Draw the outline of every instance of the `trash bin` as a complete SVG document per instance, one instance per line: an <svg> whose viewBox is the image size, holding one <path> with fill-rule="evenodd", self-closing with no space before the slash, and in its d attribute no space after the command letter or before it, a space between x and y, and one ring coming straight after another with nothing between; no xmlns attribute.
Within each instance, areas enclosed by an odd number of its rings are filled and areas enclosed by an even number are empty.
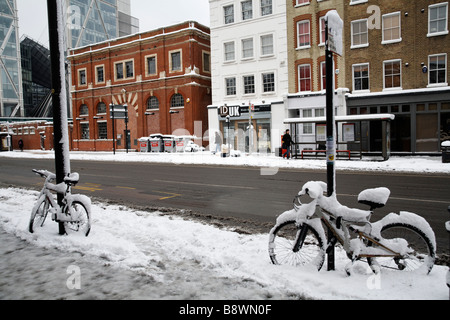
<svg viewBox="0 0 450 320"><path fill-rule="evenodd" d="M150 148L151 152L163 152L164 148L163 144L162 135L158 134L152 134L154 135L150 135L150 139L149 140L150 144Z"/></svg>
<svg viewBox="0 0 450 320"><path fill-rule="evenodd" d="M183 136L177 136L173 139L175 139L175 151L178 152L185 152L186 140L187 139Z"/></svg>
<svg viewBox="0 0 450 320"><path fill-rule="evenodd" d="M150 147L149 138L147 137L143 137L138 139L139 140L140 148L140 152L148 152L150 151Z"/></svg>
<svg viewBox="0 0 450 320"><path fill-rule="evenodd" d="M441 143L442 155L442 163L450 163L450 140L449 140Z"/></svg>
<svg viewBox="0 0 450 320"><path fill-rule="evenodd" d="M171 153L175 152L176 148L175 145L175 141L174 136L170 135L165 135L164 137L163 135L164 151L165 152Z"/></svg>

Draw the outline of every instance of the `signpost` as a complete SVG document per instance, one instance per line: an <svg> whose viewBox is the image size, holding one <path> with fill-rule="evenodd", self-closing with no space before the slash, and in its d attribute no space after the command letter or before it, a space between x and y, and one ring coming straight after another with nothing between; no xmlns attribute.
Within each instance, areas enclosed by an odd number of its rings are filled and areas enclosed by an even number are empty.
<svg viewBox="0 0 450 320"><path fill-rule="evenodd" d="M65 52L65 45L63 40L64 36L64 12L62 2L58 0L47 0L47 4L50 46L51 67L52 79L52 90L54 139L56 183L62 183L66 174L70 173L69 144L68 132L67 101L66 87L65 84L66 67L64 54ZM59 222L59 234L65 234L64 222ZM59 206L63 206L63 195L58 193L57 198Z"/></svg>
<svg viewBox="0 0 450 320"><path fill-rule="evenodd" d="M112 119L113 133L113 154L115 154L115 149L116 151L115 144L116 140L115 131L115 120L118 119L124 119L126 128L125 131L125 135L126 153L128 153L128 126L127 128L128 120L128 108L127 104L121 105L114 105L112 102L110 105L110 118Z"/></svg>
<svg viewBox="0 0 450 320"><path fill-rule="evenodd" d="M333 52L339 55L343 54L342 34L343 30L343 22L340 18L336 10L331 10L326 14L325 21L325 45L326 67L326 151L327 173L327 195L332 196L335 190L335 164L336 154L334 110L333 102L334 90ZM335 270L335 254L334 249L335 239L329 229L328 232L328 241L331 245L327 250L327 256L328 270Z"/></svg>

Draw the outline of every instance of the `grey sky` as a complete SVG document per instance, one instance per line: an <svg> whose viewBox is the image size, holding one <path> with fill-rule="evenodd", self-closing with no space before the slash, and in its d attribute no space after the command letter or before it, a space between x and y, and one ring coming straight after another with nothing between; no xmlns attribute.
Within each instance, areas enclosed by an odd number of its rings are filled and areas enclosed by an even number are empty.
<svg viewBox="0 0 450 320"><path fill-rule="evenodd" d="M155 29L161 27L188 20L194 20L209 27L209 0L169 0L165 1L155 0L131 0L131 10L132 15L140 20L140 32ZM24 34L48 47L47 8L47 0L17 0L19 20L19 27L20 37Z"/></svg>

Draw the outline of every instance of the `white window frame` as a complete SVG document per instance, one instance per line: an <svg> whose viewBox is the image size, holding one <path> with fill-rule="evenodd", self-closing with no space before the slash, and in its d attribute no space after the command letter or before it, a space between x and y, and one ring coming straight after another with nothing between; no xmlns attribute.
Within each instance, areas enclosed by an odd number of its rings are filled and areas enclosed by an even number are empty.
<svg viewBox="0 0 450 320"><path fill-rule="evenodd" d="M87 68L82 68L78 69L78 85L81 87L87 86ZM81 73L84 72L84 83L82 83L82 77Z"/></svg>
<svg viewBox="0 0 450 320"><path fill-rule="evenodd" d="M312 43L311 34L311 21L309 20L300 20L302 21L298 21L296 26L297 32L297 49L306 49L311 48L311 41ZM309 28L308 34L309 36L309 44L305 45L300 45L300 25L307 23ZM301 35L307 35L305 34L307 33L303 34Z"/></svg>
<svg viewBox="0 0 450 320"><path fill-rule="evenodd" d="M242 76L242 86L243 90L242 94L245 96L255 95L256 93L256 78L254 74L246 74ZM247 78L248 77L253 77L253 92L245 93L246 89L245 86L246 86L245 82L245 78Z"/></svg>
<svg viewBox="0 0 450 320"><path fill-rule="evenodd" d="M235 77L227 77L224 79L225 85L225 96L228 97L235 97L237 94L237 89L238 87L237 82L237 78ZM228 89L227 80L229 80L230 79L234 79L234 94L228 94Z"/></svg>
<svg viewBox="0 0 450 320"><path fill-rule="evenodd" d="M310 4L310 1L309 0L305 2L301 3L299 3L299 0L296 0L296 7L301 6L305 6Z"/></svg>
<svg viewBox="0 0 450 320"><path fill-rule="evenodd" d="M103 64L101 65L96 65L95 68L95 83L98 84L104 84L106 80L105 79L105 65ZM101 68L103 68L103 81L99 81L98 76L98 70Z"/></svg>
<svg viewBox="0 0 450 320"><path fill-rule="evenodd" d="M270 72L265 72L261 73L261 91L263 95L272 94L274 94L275 93L277 88L276 87L277 83L276 82L276 73L273 71L268 71ZM273 75L273 91L265 91L264 88L265 83L264 80L264 76L266 75Z"/></svg>
<svg viewBox="0 0 450 320"><path fill-rule="evenodd" d="M274 56L275 52L275 38L273 33L268 33L270 34L264 34L260 36L260 44L261 58L270 57ZM271 53L264 53L263 47L264 48L265 48L263 45L263 38L265 38L266 37L271 37L272 41L271 45L272 51ZM270 47L268 46L267 46L265 47Z"/></svg>
<svg viewBox="0 0 450 320"><path fill-rule="evenodd" d="M169 72L171 73L182 72L183 70L183 56L182 49L175 49L177 50L173 50L169 51L168 56L169 54ZM180 57L180 68L178 69L174 69L172 58L173 58L172 55L176 53L179 53Z"/></svg>
<svg viewBox="0 0 450 320"><path fill-rule="evenodd" d="M312 90L312 68L311 64L307 63L308 64L302 64L298 65L298 92L311 92ZM309 74L310 72L309 78L301 78L301 75L300 68L307 66L309 67ZM309 83L310 90L301 91L301 80L307 80L305 79L309 79L310 85Z"/></svg>
<svg viewBox="0 0 450 320"><path fill-rule="evenodd" d="M115 81L123 81L133 79L135 78L135 66L134 59L128 59L126 60L118 61L114 63L114 77ZM127 77L127 72L126 65L128 62L132 62L133 64L133 71L132 69L133 74L131 77ZM123 76L122 78L118 78L117 75L117 65L121 65L120 64L122 65L122 70Z"/></svg>
<svg viewBox="0 0 450 320"><path fill-rule="evenodd" d="M236 46L234 41L226 41L228 42L224 42L223 45L224 54L223 55L225 64L226 63L235 62L236 60ZM232 48L233 50L229 52L227 52L227 45L232 45ZM233 57L229 59L227 59L227 54L231 54L232 52L233 56Z"/></svg>
<svg viewBox="0 0 450 320"><path fill-rule="evenodd" d="M227 5L223 6L223 22L226 26L226 24L231 24L235 22L235 15L234 4L229 4L231 5ZM231 7L233 12L231 13L233 14L228 17L232 17L232 21L227 22L226 10L226 8L228 8Z"/></svg>
<svg viewBox="0 0 450 320"><path fill-rule="evenodd" d="M325 44L325 33L324 35L325 29L325 16L323 16L319 18L319 46L324 46ZM323 21L323 25L322 24ZM323 27L323 30L322 28Z"/></svg>
<svg viewBox="0 0 450 320"><path fill-rule="evenodd" d="M313 126L313 124L311 123L304 123L302 127L302 131L303 135L314 135ZM313 109L311 108L301 109L302 114L302 118L309 118L313 117Z"/></svg>
<svg viewBox="0 0 450 320"><path fill-rule="evenodd" d="M254 18L253 9L253 0L243 0L245 1L241 1L241 20L244 21L250 20ZM251 9L245 12L249 12L251 14L247 17L244 16L244 3L248 3L249 1Z"/></svg>
<svg viewBox="0 0 450 320"><path fill-rule="evenodd" d="M436 4L430 5L429 4L428 11L428 32L427 37L432 37L437 36L446 35L449 33L448 28L448 21L449 17L448 10L448 2L444 2ZM445 6L446 8L446 25L445 30L441 31L431 32L431 9L433 9L441 6Z"/></svg>
<svg viewBox="0 0 450 320"><path fill-rule="evenodd" d="M247 38L241 39L241 59L243 60L247 60L254 59L254 44L255 42L253 37L251 37ZM245 49L244 42L252 40L251 41L251 55L249 56L245 56L245 53L246 51L250 51L250 48Z"/></svg>
<svg viewBox="0 0 450 320"><path fill-rule="evenodd" d="M260 11L261 17L274 14L273 13L273 0L265 0L270 2L270 5L265 5L264 7L263 1L266 1L264 0L260 0ZM270 13L265 13L264 15L264 9L270 7Z"/></svg>
<svg viewBox="0 0 450 320"><path fill-rule="evenodd" d="M447 53L442 53L438 54L428 55L428 64L429 68L428 73L428 83L427 87L433 87L448 86L448 62L447 57L448 57ZM437 57L439 56L444 56L445 58L445 65L444 69L436 69L439 70L444 70L445 72L445 82L439 83L430 83L431 67L431 58L433 57Z"/></svg>
<svg viewBox="0 0 450 320"><path fill-rule="evenodd" d="M393 60L389 60L383 61L383 91L402 90L402 60L400 59L391 59ZM392 63L394 62L398 62L400 67L400 86L398 87L392 87L386 88L386 74L385 67L387 63Z"/></svg>
<svg viewBox="0 0 450 320"><path fill-rule="evenodd" d="M359 20L355 20L351 22L351 49L362 48L368 47L369 45L368 30L369 32L368 25L368 19L361 19ZM357 23L361 23L364 22L366 23L367 31L367 43L355 44L354 43L354 24ZM360 34L362 34L361 32Z"/></svg>
<svg viewBox="0 0 450 320"><path fill-rule="evenodd" d="M350 0L350 5L355 5L359 4L366 3L369 1L367 0Z"/></svg>
<svg viewBox="0 0 450 320"><path fill-rule="evenodd" d="M402 36L401 17L401 12L399 11L397 12L395 12L383 15L382 18L382 44L386 44L397 43L402 41ZM390 18L394 16L398 16L399 26L399 38L397 39L385 40L385 18Z"/></svg>
<svg viewBox="0 0 450 320"><path fill-rule="evenodd" d="M366 93L370 92L370 64L368 63L361 63L357 64L353 64L352 67L352 87L354 92L362 93ZM356 89L355 86L355 67L360 67L362 66L367 66L368 72L368 77L367 75L368 81L368 88L366 89Z"/></svg>
<svg viewBox="0 0 450 320"><path fill-rule="evenodd" d="M320 71L320 90L323 91L327 89L325 88L324 87L324 77L325 79L325 85L326 83L326 74L324 74L324 69L326 73L326 61L321 61L319 65ZM333 61L333 65L334 67L334 63ZM334 81L333 82L334 84Z"/></svg>
<svg viewBox="0 0 450 320"><path fill-rule="evenodd" d="M158 63L157 58L157 54L153 54L145 56L145 75L148 76L154 76L158 74L158 66L157 68ZM155 73L151 73L149 72L148 63L148 59L151 58L155 58Z"/></svg>

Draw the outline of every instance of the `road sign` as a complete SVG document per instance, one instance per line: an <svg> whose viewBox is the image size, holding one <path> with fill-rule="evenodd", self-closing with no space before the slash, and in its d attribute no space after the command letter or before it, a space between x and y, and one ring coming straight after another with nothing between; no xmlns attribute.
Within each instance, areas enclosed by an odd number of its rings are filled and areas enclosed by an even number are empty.
<svg viewBox="0 0 450 320"><path fill-rule="evenodd" d="M113 119L128 119L128 106L126 105L112 105L111 103L110 108L110 118Z"/></svg>
<svg viewBox="0 0 450 320"><path fill-rule="evenodd" d="M336 10L331 10L326 14L326 18L328 22L328 50L333 52L341 56L343 55L343 22Z"/></svg>

